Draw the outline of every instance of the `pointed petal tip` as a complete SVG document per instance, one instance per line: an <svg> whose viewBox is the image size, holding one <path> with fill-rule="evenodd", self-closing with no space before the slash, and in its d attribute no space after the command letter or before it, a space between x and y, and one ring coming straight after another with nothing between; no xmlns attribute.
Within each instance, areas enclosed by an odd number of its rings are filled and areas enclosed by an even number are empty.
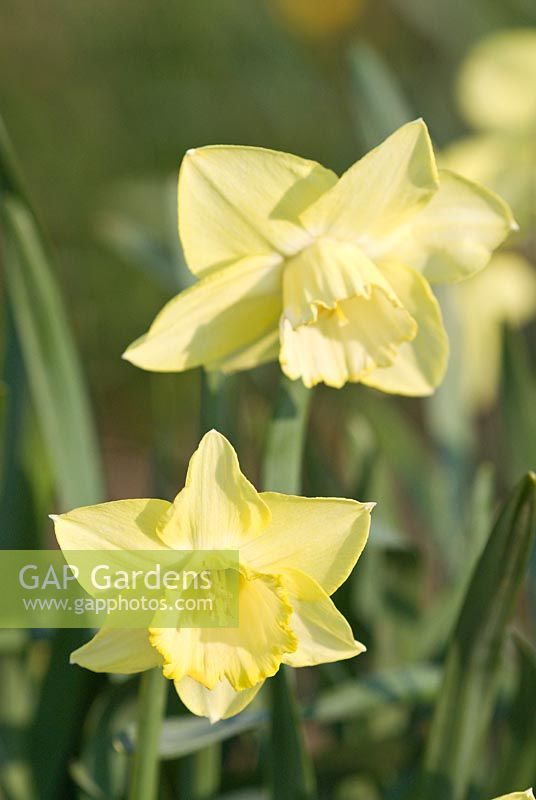
<svg viewBox="0 0 536 800"><path fill-rule="evenodd" d="M136 361L135 352L137 348L137 342L140 340L136 340L136 341L129 345L121 355L121 359L130 363L136 366Z"/></svg>
<svg viewBox="0 0 536 800"><path fill-rule="evenodd" d="M210 441L211 440L218 440L230 445L229 440L219 431L213 427L207 431L203 436L201 441L206 440Z"/></svg>

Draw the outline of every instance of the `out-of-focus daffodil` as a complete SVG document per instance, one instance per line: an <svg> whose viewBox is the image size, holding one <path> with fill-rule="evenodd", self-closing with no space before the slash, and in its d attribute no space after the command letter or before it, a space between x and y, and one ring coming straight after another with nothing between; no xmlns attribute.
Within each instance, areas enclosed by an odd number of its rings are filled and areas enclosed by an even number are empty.
<svg viewBox="0 0 536 800"><path fill-rule="evenodd" d="M505 795L494 799L497 800L534 800L534 795L532 789L528 789L528 790L520 792L516 792Z"/></svg>
<svg viewBox="0 0 536 800"><path fill-rule="evenodd" d="M297 33L308 37L321 38L333 36L351 27L362 13L365 4L365 0L323 0L272 0L272 4L279 15L290 28Z"/></svg>
<svg viewBox="0 0 536 800"><path fill-rule="evenodd" d="M487 269L453 290L463 343L461 351L462 364L461 377L461 390L468 407L473 410L485 409L493 403L497 393L500 371L502 331L504 325L521 326L536 315L536 271L529 262L520 255L510 252L501 252L494 255Z"/></svg>
<svg viewBox="0 0 536 800"><path fill-rule="evenodd" d="M158 371L180 371L198 365L230 371L245 368L279 357L283 371L292 379L301 378L308 388L322 381L333 387L358 381L387 392L414 395L429 395L443 378L448 346L439 308L429 283L457 282L479 271L515 224L507 206L493 193L448 171L437 170L426 125L420 120L407 124L355 164L340 178L320 165L288 154L250 147L215 146L188 151L179 175L179 230L188 266L201 280L170 302L159 314L147 334L131 344L124 357L142 368Z"/></svg>
<svg viewBox="0 0 536 800"><path fill-rule="evenodd" d="M233 549L239 551L239 626L234 628L203 628L101 629L93 639L71 655L71 662L95 671L130 673L161 665L165 676L173 680L178 694L189 709L214 721L237 713L255 697L265 679L275 674L282 663L298 667L350 658L364 651L364 646L355 641L349 625L328 597L347 579L367 541L372 505L349 500L324 498L310 499L268 492L258 493L241 472L235 451L224 437L213 430L205 436L191 459L185 487L172 503L161 500L124 500L83 508L54 518L57 538L62 550L152 550L171 548L177 550Z"/></svg>
<svg viewBox="0 0 536 800"><path fill-rule="evenodd" d="M466 119L479 133L462 139L450 146L443 155L442 164L497 191L510 203L522 229L536 220L536 29L525 29L501 31L484 39L472 49L461 69L458 84L459 105Z"/></svg>
<svg viewBox="0 0 536 800"><path fill-rule="evenodd" d="M459 95L461 108L469 122L476 128L486 130L525 131L529 128L536 129L536 30L528 28L503 30L486 37L473 48L466 59L461 71L459 81Z"/></svg>

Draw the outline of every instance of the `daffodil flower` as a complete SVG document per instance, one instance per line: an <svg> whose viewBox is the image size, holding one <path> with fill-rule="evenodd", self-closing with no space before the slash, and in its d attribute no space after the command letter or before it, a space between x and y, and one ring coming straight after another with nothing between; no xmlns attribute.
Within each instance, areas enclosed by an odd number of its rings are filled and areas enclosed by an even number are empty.
<svg viewBox="0 0 536 800"><path fill-rule="evenodd" d="M516 792L505 795L494 799L497 800L535 800L534 795L532 789L527 790L522 792Z"/></svg>
<svg viewBox="0 0 536 800"><path fill-rule="evenodd" d="M505 251L494 254L488 268L467 282L456 287L453 293L454 307L463 346L460 356L461 360L460 390L467 406L471 411L487 410L493 403L497 395L500 373L503 329L505 325L516 328L536 317L536 269L520 254Z"/></svg>
<svg viewBox="0 0 536 800"><path fill-rule="evenodd" d="M459 281L484 267L493 251L516 225L506 205L496 195L450 172L437 170L427 128L421 120L405 125L349 169L341 178L317 163L283 153L251 147L215 146L188 151L179 175L179 230L187 264L200 281L166 304L146 334L129 346L124 358L147 370L180 371L199 365L228 371L244 369L279 357L282 369L292 379L301 378L307 387L323 382L334 387L358 381L384 391L409 395L429 395L440 382L445 370L448 346L440 311L429 284Z"/></svg>
<svg viewBox="0 0 536 800"><path fill-rule="evenodd" d="M116 549L235 550L239 551L239 626L231 628L201 628L101 629L92 640L71 654L71 662L95 671L131 673L161 665L165 676L173 680L179 696L190 710L213 721L239 713L256 695L266 678L274 675L282 664L299 667L350 658L363 652L365 647L354 639L350 628L329 597L346 580L366 544L372 505L344 499L319 498L311 499L268 492L258 493L241 472L235 450L222 435L212 430L204 437L190 462L185 486L172 503L156 499L123 500L78 509L54 518L57 539L63 551Z"/></svg>
<svg viewBox="0 0 536 800"><path fill-rule="evenodd" d="M457 89L457 94L461 112L476 132L455 142L447 148L441 159L442 164L501 193L510 204L523 229L531 227L536 219L536 28L522 28L494 33L480 41L470 52L461 67Z"/></svg>

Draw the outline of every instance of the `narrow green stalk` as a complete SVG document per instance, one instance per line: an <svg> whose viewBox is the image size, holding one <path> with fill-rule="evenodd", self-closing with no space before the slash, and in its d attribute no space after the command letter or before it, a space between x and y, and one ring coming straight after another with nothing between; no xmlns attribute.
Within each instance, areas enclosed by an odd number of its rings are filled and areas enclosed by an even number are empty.
<svg viewBox="0 0 536 800"><path fill-rule="evenodd" d="M168 682L164 677L160 668L154 668L144 673L141 679L138 715L138 727L129 796L129 800L155 800L158 796L159 762L159 740L167 694Z"/></svg>
<svg viewBox="0 0 536 800"><path fill-rule="evenodd" d="M290 494L298 494L301 489L302 462L311 396L311 392L299 381L293 382L282 376L279 388L274 411L268 434L263 468L262 481L264 490L275 491Z"/></svg>
<svg viewBox="0 0 536 800"><path fill-rule="evenodd" d="M310 800L316 796L315 778L313 764L305 747L294 690L291 671L286 667L282 667L269 683L271 693L270 784L271 795L274 800ZM273 417L269 430L263 472L263 489L293 494L299 493L301 488L301 470L311 394L300 382L292 382L282 377Z"/></svg>

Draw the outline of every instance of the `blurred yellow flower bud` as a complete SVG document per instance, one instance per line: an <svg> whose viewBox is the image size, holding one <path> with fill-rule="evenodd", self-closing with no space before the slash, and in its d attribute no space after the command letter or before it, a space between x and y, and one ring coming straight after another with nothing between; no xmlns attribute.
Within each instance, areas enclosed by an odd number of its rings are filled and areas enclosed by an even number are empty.
<svg viewBox="0 0 536 800"><path fill-rule="evenodd" d="M365 5L365 0L272 0L272 4L278 15L293 31L308 37L320 38L333 36L352 26L360 16Z"/></svg>

